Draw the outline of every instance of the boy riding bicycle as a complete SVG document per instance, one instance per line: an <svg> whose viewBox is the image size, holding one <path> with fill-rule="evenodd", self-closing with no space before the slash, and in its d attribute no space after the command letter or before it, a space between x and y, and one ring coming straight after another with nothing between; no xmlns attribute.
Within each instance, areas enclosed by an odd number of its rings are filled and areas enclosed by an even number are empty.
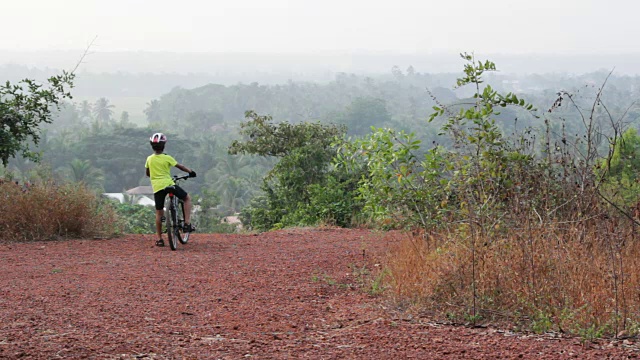
<svg viewBox="0 0 640 360"><path fill-rule="evenodd" d="M170 191L181 200L184 201L184 212L185 222L183 232L191 232L196 230L190 223L191 207L191 198L185 190L175 184L171 176L170 171L171 167L175 167L183 171L188 173L190 177L196 177L196 172L179 163L171 156L163 153L167 138L163 133L154 133L150 139L150 144L155 153L148 157L145 164L146 174L150 179L154 193L155 206L156 210L156 227L158 238L156 242L156 246L164 246L164 242L162 238L162 220L164 216L164 209L165 197ZM169 191L167 187L173 187Z"/></svg>

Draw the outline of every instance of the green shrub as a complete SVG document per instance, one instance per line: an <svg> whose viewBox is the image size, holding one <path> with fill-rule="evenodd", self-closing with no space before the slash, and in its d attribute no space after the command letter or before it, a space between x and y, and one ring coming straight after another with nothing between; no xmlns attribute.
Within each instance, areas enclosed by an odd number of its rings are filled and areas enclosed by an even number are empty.
<svg viewBox="0 0 640 360"><path fill-rule="evenodd" d="M235 233L239 230L237 224L222 223L218 223L207 228L206 232L209 233L221 233L226 234ZM201 228L199 226L197 231L202 232Z"/></svg>
<svg viewBox="0 0 640 360"><path fill-rule="evenodd" d="M315 225L320 222L330 223L338 226L345 227L352 225L352 219L355 212L362 208L359 201L356 198L355 188L357 184L357 179L348 179L342 182L332 176L329 176L325 185L313 184L309 187L310 199L310 204L303 209L307 215L305 218L306 224L299 225Z"/></svg>
<svg viewBox="0 0 640 360"><path fill-rule="evenodd" d="M116 203L115 206L116 210L122 224L124 233L131 234L152 234L156 232L155 225L155 208L150 206Z"/></svg>
<svg viewBox="0 0 640 360"><path fill-rule="evenodd" d="M240 217L243 224L248 224L250 230L263 231L267 231L273 228L275 224L279 222L282 217L283 210L275 207L270 204L270 199L264 195L260 195L253 198L248 205L241 210Z"/></svg>
<svg viewBox="0 0 640 360"><path fill-rule="evenodd" d="M248 121L242 123L240 132L244 139L233 142L229 149L229 154L249 154L278 157L278 162L263 180L261 188L263 196L257 197L244 209L241 217L250 229L261 231L288 226L307 225L318 221L317 214L313 214L308 207L312 201L312 187L323 186L327 179L332 159L336 152L334 141L344 135L346 130L343 126L315 123L290 124L286 122L275 123L270 116L261 116L251 110L245 114Z"/></svg>

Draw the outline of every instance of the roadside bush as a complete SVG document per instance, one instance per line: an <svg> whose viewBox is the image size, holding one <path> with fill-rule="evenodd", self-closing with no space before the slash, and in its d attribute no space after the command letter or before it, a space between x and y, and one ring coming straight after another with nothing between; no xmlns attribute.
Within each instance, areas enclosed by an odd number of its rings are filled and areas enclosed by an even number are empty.
<svg viewBox="0 0 640 360"><path fill-rule="evenodd" d="M236 233L239 231L238 228L238 224L219 223L209 227L206 231L208 233L229 234ZM199 230L201 228L198 228L198 232L203 232Z"/></svg>
<svg viewBox="0 0 640 360"><path fill-rule="evenodd" d="M357 178L336 172L330 172L323 184L309 184L305 190L308 194L308 200L298 202L296 206L282 206L277 197L261 195L254 198L240 213L240 218L243 224L247 224L251 230L265 231L297 226L312 226L320 224L329 224L344 227L352 226L357 222L355 219L362 208L362 202L358 199L357 188Z"/></svg>
<svg viewBox="0 0 640 360"><path fill-rule="evenodd" d="M438 225L452 211L451 202L452 183L450 183L452 165L443 148L436 147L424 153L422 160L418 154L421 142L415 139L413 134L408 134L390 129L375 129L372 133L362 138L344 142L339 149L335 161L337 168L348 174L348 184L354 188L345 193L349 196L343 200L358 205L357 209L385 229L421 226L425 227Z"/></svg>
<svg viewBox="0 0 640 360"><path fill-rule="evenodd" d="M240 213L240 218L243 224L247 226L249 230L262 231L267 231L278 226L277 225L283 216L284 210L270 204L270 198L264 195L258 195L251 200L249 204L242 209Z"/></svg>
<svg viewBox="0 0 640 360"><path fill-rule="evenodd" d="M155 225L155 208L151 206L147 206L131 204L121 204L114 201L114 205L124 233L129 234L155 234L156 230ZM197 227L198 233L232 233L237 232L237 226L233 224L220 223L220 216L210 209L202 210L192 214L192 221Z"/></svg>
<svg viewBox="0 0 640 360"><path fill-rule="evenodd" d="M632 222L621 223L618 219L595 219L588 224L539 224L523 222L521 227L510 229L504 236L474 235L464 226L460 226L456 234L446 230L436 230L420 236L405 235L390 252L388 285L399 302L415 304L417 310L428 308L432 312L455 322L500 322L518 325L520 329L540 332L555 331L582 336L590 329L602 335L614 336L624 329L636 336L640 319L640 296L640 245Z"/></svg>
<svg viewBox="0 0 640 360"><path fill-rule="evenodd" d="M309 205L303 208L305 213L306 224L299 225L315 225L319 223L326 223L342 227L348 227L353 225L353 217L362 207L356 192L357 179L348 179L341 181L333 176L328 176L326 184L322 185L318 184L313 184L309 187L310 199Z"/></svg>
<svg viewBox="0 0 640 360"><path fill-rule="evenodd" d="M365 210L381 219L391 216L414 232L390 255L388 284L401 303L410 303L454 321L473 323L502 319L535 331L557 330L590 338L606 335L616 336L621 330L638 332L640 274L640 243L637 238L638 214L631 214L630 207L638 204L636 182L640 164L635 161L640 148L640 140L635 131L624 131L626 110L617 119L606 106L602 94L606 79L588 105L575 95L562 91L537 128L527 128L506 136L504 120L496 121L500 108L514 108L518 115L540 119L532 105L512 93L502 94L485 84L482 75L497 68L493 63L476 61L473 55L461 54L465 61L464 76L458 79L456 87L473 86L476 94L455 107L438 105L429 119L445 119L442 131L453 142L453 148L440 154L436 145L423 161L419 161L420 143L400 133L380 129L368 138L343 147L342 162L346 166L354 159L367 164L368 174L360 181L360 192L366 203ZM583 124L585 128L566 131L563 121L569 117ZM552 129L553 112L563 104L558 121L563 126Z"/></svg>
<svg viewBox="0 0 640 360"><path fill-rule="evenodd" d="M261 188L263 196L257 196L242 211L241 218L244 225L249 229L263 231L289 226L306 225L317 221L317 214L310 214L308 207L311 202L313 186L324 186L329 174L331 161L336 152L334 141L344 135L346 130L343 126L314 123L291 124L286 122L274 123L270 116L261 116L251 110L245 114L248 121L242 123L240 132L244 139L234 141L229 148L229 154L249 154L276 157L278 161L271 171L264 177Z"/></svg>
<svg viewBox="0 0 640 360"><path fill-rule="evenodd" d="M78 238L109 237L122 231L117 221L118 217L111 203L82 186L75 184L56 185L53 181L33 185L25 192L13 182L0 184L0 230L5 240L14 241L56 240L63 238Z"/></svg>
<svg viewBox="0 0 640 360"><path fill-rule="evenodd" d="M155 225L155 208L151 206L147 206L132 204L114 202L115 209L120 219L123 228L123 232L129 234L152 234L156 232Z"/></svg>

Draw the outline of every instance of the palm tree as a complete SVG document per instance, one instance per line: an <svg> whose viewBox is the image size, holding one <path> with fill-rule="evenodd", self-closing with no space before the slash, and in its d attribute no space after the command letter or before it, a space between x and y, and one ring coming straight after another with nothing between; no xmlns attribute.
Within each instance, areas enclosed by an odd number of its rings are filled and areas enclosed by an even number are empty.
<svg viewBox="0 0 640 360"><path fill-rule="evenodd" d="M76 142L79 134L71 129L64 129L54 137L46 137L46 142L42 142L46 146L40 150L45 154L45 159L55 166L61 166L70 160L72 153L71 144Z"/></svg>
<svg viewBox="0 0 640 360"><path fill-rule="evenodd" d="M238 212L247 202L250 197L251 191L247 180L242 178L225 177L220 179L220 181L214 184L214 189L220 198L220 202L234 213Z"/></svg>
<svg viewBox="0 0 640 360"><path fill-rule="evenodd" d="M147 107L144 111L144 112L147 117L148 124L160 122L161 118L160 111L160 102L157 100L152 100L151 102L147 103Z"/></svg>
<svg viewBox="0 0 640 360"><path fill-rule="evenodd" d="M85 100L81 102L80 106L79 115L81 120L87 122L89 122L91 118L92 110L92 105L86 100Z"/></svg>
<svg viewBox="0 0 640 360"><path fill-rule="evenodd" d="M104 180L104 174L102 170L93 166L89 160L73 159L66 170L66 176L70 181L84 184L91 189L102 192Z"/></svg>
<svg viewBox="0 0 640 360"><path fill-rule="evenodd" d="M130 117L128 112L127 111L123 111L121 114L119 123L118 124L119 127L124 128L132 127L133 125L134 124L130 121Z"/></svg>
<svg viewBox="0 0 640 360"><path fill-rule="evenodd" d="M112 118L114 105L110 104L108 99L103 97L98 99L94 105L93 109L93 113L95 118L98 123L106 124L111 122Z"/></svg>
<svg viewBox="0 0 640 360"><path fill-rule="evenodd" d="M219 160L215 168L211 169L204 177L212 183L214 189L220 198L220 203L236 212L243 206L250 197L253 189L249 180L251 173L248 171L250 163L247 157L242 156L226 155L223 159Z"/></svg>

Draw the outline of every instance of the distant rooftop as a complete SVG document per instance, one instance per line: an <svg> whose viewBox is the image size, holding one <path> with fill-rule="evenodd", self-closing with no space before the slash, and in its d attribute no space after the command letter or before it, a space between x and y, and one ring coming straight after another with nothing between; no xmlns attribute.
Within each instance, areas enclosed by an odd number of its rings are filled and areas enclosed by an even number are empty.
<svg viewBox="0 0 640 360"><path fill-rule="evenodd" d="M133 188L126 191L125 193L129 195L150 195L154 194L152 187L153 186L139 186L134 188Z"/></svg>

